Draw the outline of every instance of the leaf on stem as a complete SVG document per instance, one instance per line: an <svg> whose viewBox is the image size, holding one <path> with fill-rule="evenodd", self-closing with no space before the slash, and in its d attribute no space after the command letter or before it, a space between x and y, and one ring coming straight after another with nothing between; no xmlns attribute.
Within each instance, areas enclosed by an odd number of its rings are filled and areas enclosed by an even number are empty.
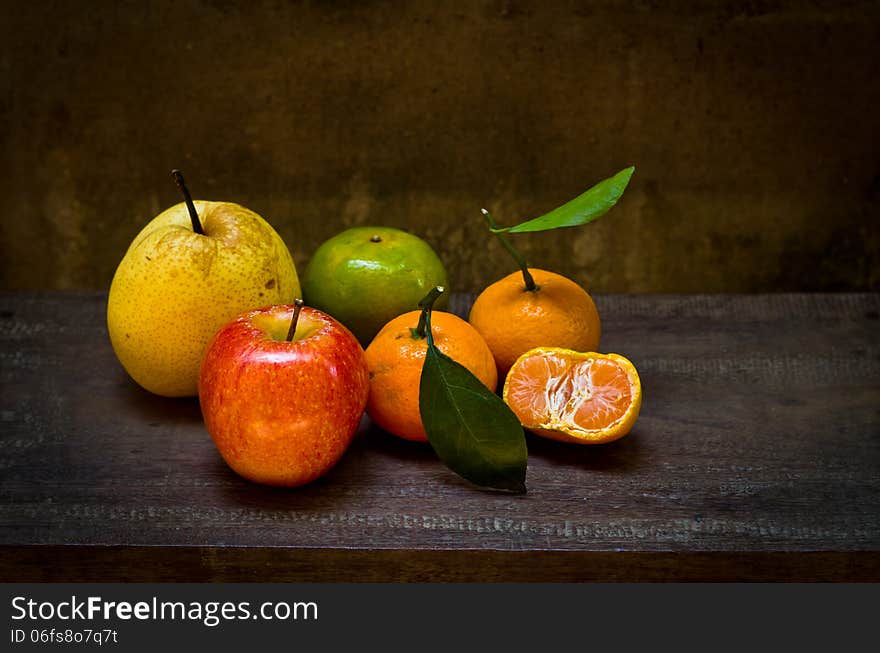
<svg viewBox="0 0 880 653"><path fill-rule="evenodd" d="M441 352L430 340L421 376L419 399L421 417L430 443L442 461L452 470L464 478L480 486L524 493L527 461L527 450L524 432L518 419L508 406L494 393L487 388L466 368Z"/></svg>
<svg viewBox="0 0 880 653"><path fill-rule="evenodd" d="M521 233L543 231L557 228L578 226L592 222L603 215L614 206L624 192L635 169L635 166L624 169L611 177L600 182L579 196L546 214L511 227L491 229L492 233Z"/></svg>

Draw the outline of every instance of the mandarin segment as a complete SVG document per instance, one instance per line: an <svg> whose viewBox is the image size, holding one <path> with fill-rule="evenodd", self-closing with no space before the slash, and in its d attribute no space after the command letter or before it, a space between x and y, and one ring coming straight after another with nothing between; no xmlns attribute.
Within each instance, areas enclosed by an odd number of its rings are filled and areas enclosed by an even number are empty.
<svg viewBox="0 0 880 653"><path fill-rule="evenodd" d="M541 347L525 352L510 369L503 390L503 397L525 428L541 436L558 440L588 444L609 442L625 436L633 427L640 411L642 393L638 374L631 362L622 356L614 354L583 353L562 348Z"/></svg>
<svg viewBox="0 0 880 653"><path fill-rule="evenodd" d="M421 374L427 349L427 339L414 337L412 332L418 325L421 311L416 310L394 318L383 327L367 348L365 353L370 376L370 392L367 405L367 414L380 428L404 439L423 442L428 440L419 411L419 394ZM468 369L490 390L495 391L498 379L495 363L491 352L482 337L465 321L453 314L440 311L432 311L431 319L434 342L439 350Z"/></svg>

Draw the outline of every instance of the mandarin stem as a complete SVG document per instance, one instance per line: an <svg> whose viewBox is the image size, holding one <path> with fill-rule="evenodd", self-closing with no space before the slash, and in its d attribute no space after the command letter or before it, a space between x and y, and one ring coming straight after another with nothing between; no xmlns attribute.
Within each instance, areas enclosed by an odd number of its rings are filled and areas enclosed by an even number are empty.
<svg viewBox="0 0 880 653"><path fill-rule="evenodd" d="M431 327L431 315L432 311L429 306L423 313L425 325L425 330L427 339L427 343L428 347L434 347L434 342L433 335ZM421 323L421 317L420 320Z"/></svg>
<svg viewBox="0 0 880 653"><path fill-rule="evenodd" d="M503 246L514 259L520 268L525 285L525 291L532 291L538 290L538 287L534 280L522 255L516 250L503 233L497 232L493 232ZM481 210L491 230L498 227L488 210L484 208Z"/></svg>
<svg viewBox="0 0 880 653"><path fill-rule="evenodd" d="M289 342L293 340L296 330L297 324L303 304L303 300L297 297L294 301L294 310L290 325L286 339Z"/></svg>
<svg viewBox="0 0 880 653"><path fill-rule="evenodd" d="M188 210L192 225L193 231L197 234L203 235L204 231L200 221L194 204L189 191L187 187L181 169L173 169L172 175L183 195Z"/></svg>
<svg viewBox="0 0 880 653"><path fill-rule="evenodd" d="M433 339L430 330L430 315L433 305L446 289L442 286L436 286L419 302L419 306L422 310L417 327L411 330L413 339L422 339L427 337L429 344L433 345Z"/></svg>

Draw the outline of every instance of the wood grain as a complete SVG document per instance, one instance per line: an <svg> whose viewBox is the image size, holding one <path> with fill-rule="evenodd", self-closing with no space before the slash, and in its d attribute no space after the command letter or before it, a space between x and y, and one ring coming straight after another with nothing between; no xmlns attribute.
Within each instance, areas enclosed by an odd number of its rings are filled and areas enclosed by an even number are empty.
<svg viewBox="0 0 880 653"><path fill-rule="evenodd" d="M283 490L250 485L226 468L206 433L196 400L169 400L150 395L130 381L115 359L104 327L106 295L97 293L0 293L0 580L762 580L880 580L880 294L720 296L597 296L603 323L602 349L627 355L640 371L645 397L641 416L632 434L614 444L584 448L529 437L528 494L517 496L478 490L442 467L428 446L399 441L364 422L352 447L332 473L305 489ZM454 297L453 310L465 315L470 298Z"/></svg>

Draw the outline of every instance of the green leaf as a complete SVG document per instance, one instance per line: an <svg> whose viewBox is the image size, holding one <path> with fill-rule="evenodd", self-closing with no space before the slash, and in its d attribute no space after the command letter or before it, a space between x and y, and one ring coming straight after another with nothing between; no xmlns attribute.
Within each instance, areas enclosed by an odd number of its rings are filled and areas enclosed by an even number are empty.
<svg viewBox="0 0 880 653"><path fill-rule="evenodd" d="M512 227L491 229L493 233L521 233L542 231L565 227L579 226L593 221L602 216L613 207L622 195L635 169L635 166L624 169L611 177L600 182L579 196L563 205L543 215Z"/></svg>
<svg viewBox="0 0 880 653"><path fill-rule="evenodd" d="M421 375L419 399L421 417L430 442L440 459L451 469L464 478L480 486L522 493L526 491L525 482L527 451L524 432L518 419L502 399L488 389L466 368L438 350L430 339Z"/></svg>

